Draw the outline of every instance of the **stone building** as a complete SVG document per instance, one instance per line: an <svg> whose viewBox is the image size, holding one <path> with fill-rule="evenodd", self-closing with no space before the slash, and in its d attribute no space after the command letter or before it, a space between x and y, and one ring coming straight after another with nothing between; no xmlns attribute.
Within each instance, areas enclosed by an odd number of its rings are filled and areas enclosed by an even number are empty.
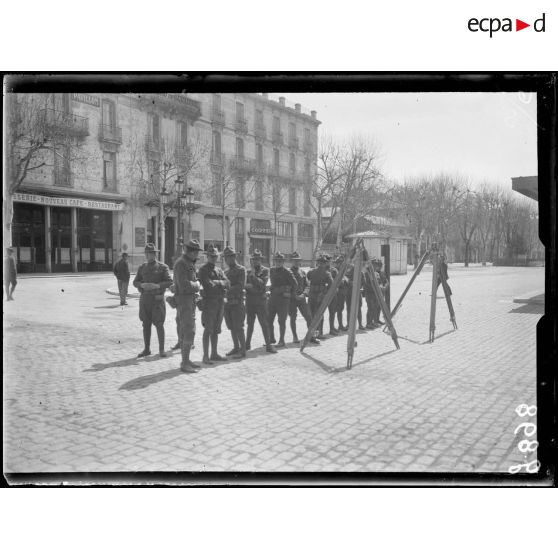
<svg viewBox="0 0 558 558"><path fill-rule="evenodd" d="M57 93L18 95L18 104L32 103L37 109L37 120L53 143L51 149L41 152L41 164L31 171L14 194L12 237L20 272L51 272L109 270L121 251L128 251L133 269L142 261L145 242L155 242L164 252L164 259L170 264L185 239L197 238L205 249L209 243L234 246L244 256L258 247L268 259L274 249L289 253L296 249L309 263L317 229L309 202L317 158L317 135L319 123L315 110L307 115L298 104L290 107L283 96L274 101L266 94L231 93L221 94L109 94Z"/></svg>

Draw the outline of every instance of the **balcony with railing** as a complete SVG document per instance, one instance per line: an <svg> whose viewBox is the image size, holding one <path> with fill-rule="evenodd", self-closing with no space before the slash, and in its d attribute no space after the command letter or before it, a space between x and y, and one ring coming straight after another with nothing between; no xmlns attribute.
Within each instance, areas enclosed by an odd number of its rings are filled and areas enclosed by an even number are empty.
<svg viewBox="0 0 558 558"><path fill-rule="evenodd" d="M102 141L117 144L122 144L122 128L111 125L108 125L100 123L99 125L98 136L99 140Z"/></svg>
<svg viewBox="0 0 558 558"><path fill-rule="evenodd" d="M44 108L41 113L44 124L47 129L56 136L63 135L70 135L75 137L82 138L89 135L89 119L72 113L48 108Z"/></svg>
<svg viewBox="0 0 558 558"><path fill-rule="evenodd" d="M247 134L248 130L247 120L246 118L238 117L237 115L235 122L235 131L239 133L246 134Z"/></svg>
<svg viewBox="0 0 558 558"><path fill-rule="evenodd" d="M63 167L59 167L55 166L53 169L53 179L55 187L56 186L69 188L73 187L74 181L74 177L72 172L68 169Z"/></svg>
<svg viewBox="0 0 558 558"><path fill-rule="evenodd" d="M210 163L213 167L220 168L224 166L225 164L225 155L221 152L211 151L210 158Z"/></svg>
<svg viewBox="0 0 558 558"><path fill-rule="evenodd" d="M258 138L264 140L267 138L266 129L264 125L260 123L256 123L254 129L254 135Z"/></svg>
<svg viewBox="0 0 558 558"><path fill-rule="evenodd" d="M256 171L256 160L238 156L230 160L230 169L239 173L254 174Z"/></svg>
<svg viewBox="0 0 558 558"><path fill-rule="evenodd" d="M215 107L212 108L211 120L214 125L223 126L225 125L225 112L222 110L218 109Z"/></svg>
<svg viewBox="0 0 558 558"><path fill-rule="evenodd" d="M290 137L289 140L289 148L294 149L298 149L299 147L299 141L297 137Z"/></svg>
<svg viewBox="0 0 558 558"><path fill-rule="evenodd" d="M272 133L272 142L277 145L282 145L283 143L283 134L281 131L275 130Z"/></svg>
<svg viewBox="0 0 558 558"><path fill-rule="evenodd" d="M197 120L201 115L201 103L189 97L182 93L151 93L139 96L139 103L146 107L153 107L154 103L156 107L164 111L184 115L191 120Z"/></svg>
<svg viewBox="0 0 558 558"><path fill-rule="evenodd" d="M103 190L106 191L115 192L117 189L117 183L116 178L112 177L103 177L102 182L103 180Z"/></svg>
<svg viewBox="0 0 558 558"><path fill-rule="evenodd" d="M146 134L145 139L145 143L146 151L153 153L160 153L162 149L162 143L160 137L156 137L151 134Z"/></svg>

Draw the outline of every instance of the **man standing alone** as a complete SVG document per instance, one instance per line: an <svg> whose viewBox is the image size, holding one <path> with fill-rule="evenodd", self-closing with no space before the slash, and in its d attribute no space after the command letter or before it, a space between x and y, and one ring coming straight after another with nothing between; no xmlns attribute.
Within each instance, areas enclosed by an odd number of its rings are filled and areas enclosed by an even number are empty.
<svg viewBox="0 0 558 558"><path fill-rule="evenodd" d="M17 268L15 259L13 255L13 248L6 248L6 257L4 261L4 280L6 293L8 301L13 301L13 292L17 284Z"/></svg>
<svg viewBox="0 0 558 558"><path fill-rule="evenodd" d="M155 324L159 343L159 353L162 358L167 356L164 347L165 336L164 327L166 312L164 297L164 292L172 283L168 266L156 259L157 251L153 243L148 243L145 248L147 262L142 264L139 268L133 283L140 293L139 316L143 326L144 350L138 354L138 359L150 355L151 326Z"/></svg>
<svg viewBox="0 0 558 558"><path fill-rule="evenodd" d="M182 372L195 372L201 367L190 360L190 352L195 338L195 297L201 287L196 277L195 264L199 254L200 246L197 240L191 240L183 246L183 255L176 260L173 269L173 276L178 318L182 361L180 367Z"/></svg>
<svg viewBox="0 0 558 558"><path fill-rule="evenodd" d="M128 290L130 274L128 263L128 255L125 251L121 255L121 259L117 261L114 267L114 274L117 279L118 289L120 297L120 304L121 306L129 304L126 301Z"/></svg>

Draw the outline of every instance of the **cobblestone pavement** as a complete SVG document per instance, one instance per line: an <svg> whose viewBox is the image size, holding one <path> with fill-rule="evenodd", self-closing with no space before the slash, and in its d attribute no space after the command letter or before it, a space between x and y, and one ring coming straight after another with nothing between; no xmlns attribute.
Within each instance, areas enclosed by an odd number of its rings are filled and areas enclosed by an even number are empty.
<svg viewBox="0 0 558 558"><path fill-rule="evenodd" d="M431 270L427 269L418 277L395 321L402 349L396 351L390 337L379 330L358 334L353 369L346 370L346 335L329 339L300 353L292 343L275 355L264 353L261 334L257 331L248 359L205 367L197 374L181 374L179 351L166 360L155 356L139 360L134 357L141 349L141 328L138 318L138 299L132 298L128 307L119 307L118 298L105 293L115 282L111 274L35 277L21 277L13 302L4 302L4 472L137 471L376 471L501 472L525 460L517 445L523 434L513 431L523 420L514 411L519 404L535 404L535 327L544 307L513 303L513 299L523 293L544 289L544 268L450 267L450 281L459 330L453 332L444 299L438 298L436 341L428 344ZM392 305L408 281L410 275L392 277ZM167 348L175 344L174 311L167 309ZM229 332L225 328L219 342L222 353L232 348ZM193 360L201 361L200 326ZM306 331L299 318L299 332Z"/></svg>

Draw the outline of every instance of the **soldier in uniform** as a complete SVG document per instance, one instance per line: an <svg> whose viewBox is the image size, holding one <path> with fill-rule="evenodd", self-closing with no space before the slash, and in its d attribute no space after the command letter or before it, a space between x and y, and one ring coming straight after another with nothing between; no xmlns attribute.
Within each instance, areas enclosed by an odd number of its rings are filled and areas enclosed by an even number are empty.
<svg viewBox="0 0 558 558"><path fill-rule="evenodd" d="M385 273L382 269L383 263L381 259L373 259L373 267L380 287L380 291L383 298L386 299L386 294L389 289L389 282ZM385 324L380 319L381 307L379 301L377 301L374 309L373 322L376 327Z"/></svg>
<svg viewBox="0 0 558 558"><path fill-rule="evenodd" d="M351 311L352 295L353 286L354 278L354 264L350 264L347 269L346 273L347 285L346 296L347 318L347 323L349 320L349 316ZM360 330L367 329L363 326L362 319L362 286L364 283L364 275L361 270L361 292L358 293L357 304L358 302L358 326Z"/></svg>
<svg viewBox="0 0 558 558"><path fill-rule="evenodd" d="M339 331L335 327L335 318L337 313L338 303L337 296L338 298L339 290L338 288L337 291L330 302L328 306L329 320L330 329L329 334L335 336L339 335ZM326 255L327 260L326 269L331 275L333 280L337 276L338 272L337 268L331 266L332 258L330 255Z"/></svg>
<svg viewBox="0 0 558 558"><path fill-rule="evenodd" d="M195 306L196 296L200 289L200 285L197 279L195 264L201 248L197 240L191 240L183 245L183 255L176 260L173 268L175 297L178 317L182 362L180 367L183 372L195 372L201 367L189 359L195 335Z"/></svg>
<svg viewBox="0 0 558 558"><path fill-rule="evenodd" d="M264 338L266 351L272 353L277 352L271 343L269 328L267 306L267 296L266 292L269 275L269 269L261 265L262 263L262 254L257 248L250 257L251 269L247 271L246 286L246 302L247 324L246 349L250 351L255 320L257 316Z"/></svg>
<svg viewBox="0 0 558 558"><path fill-rule="evenodd" d="M198 277L203 290L201 320L204 328L203 337L203 362L210 365L212 361L223 361L227 359L218 354L217 350L218 336L221 332L221 326L224 315L224 299L226 290L228 286L228 281L222 269L216 266L219 255L218 249L211 244L206 251L208 261L198 269ZM211 340L211 356L209 356L209 346Z"/></svg>
<svg viewBox="0 0 558 558"><path fill-rule="evenodd" d="M246 269L237 263L236 258L236 252L231 247L227 246L224 250L223 254L228 268L224 273L229 282L227 290L224 311L225 322L230 331L234 346L232 350L227 353L227 356L233 356L233 358L244 358L246 355L246 345L244 327L245 313L246 313L244 300L246 280Z"/></svg>
<svg viewBox="0 0 558 558"><path fill-rule="evenodd" d="M367 306L366 319L366 329L374 329L378 326L375 325L374 318L378 304L376 299L371 281L368 273L364 273L363 290ZM376 258L371 258L372 265Z"/></svg>
<svg viewBox="0 0 558 558"><path fill-rule="evenodd" d="M317 259L317 267L308 272L307 277L310 283L309 296L309 305L312 316L314 316L318 309L324 297L333 281L331 274L326 268L327 264L327 259L325 255L321 254ZM323 318L318 327L319 334L316 338L320 339L325 339L323 332Z"/></svg>
<svg viewBox="0 0 558 558"><path fill-rule="evenodd" d="M338 331L348 331L348 326L343 326L343 312L347 295L348 287L349 283L346 274L342 279L340 284L338 288L336 299L336 312L338 324ZM335 267L338 272L345 259L343 255L339 255L334 262ZM347 314L347 324L348 322L348 312Z"/></svg>
<svg viewBox="0 0 558 558"><path fill-rule="evenodd" d="M140 293L139 312L139 317L143 325L144 350L138 354L138 358L150 355L151 325L155 325L159 343L159 353L162 358L167 356L164 347L165 336L164 325L166 310L164 298L164 292L172 283L168 266L155 258L158 251L152 243L148 243L145 248L147 262L142 264L139 268L133 283Z"/></svg>
<svg viewBox="0 0 558 558"><path fill-rule="evenodd" d="M284 267L285 257L282 253L278 252L273 257L275 265L270 271L271 290L268 305L270 337L274 343L274 320L276 315L278 317L280 337L277 347L285 347L286 320L289 313L291 294L297 290L297 283L290 270Z"/></svg>
<svg viewBox="0 0 558 558"><path fill-rule="evenodd" d="M297 335L296 322L297 314L299 309L309 328L311 324L311 314L310 309L306 301L309 289L309 283L305 272L300 269L299 265L301 258L296 250L291 256L292 265L290 270L297 283L296 290L292 293L289 312L290 320L290 325L293 337L293 343L300 343ZM310 342L320 344L315 335L311 338Z"/></svg>

